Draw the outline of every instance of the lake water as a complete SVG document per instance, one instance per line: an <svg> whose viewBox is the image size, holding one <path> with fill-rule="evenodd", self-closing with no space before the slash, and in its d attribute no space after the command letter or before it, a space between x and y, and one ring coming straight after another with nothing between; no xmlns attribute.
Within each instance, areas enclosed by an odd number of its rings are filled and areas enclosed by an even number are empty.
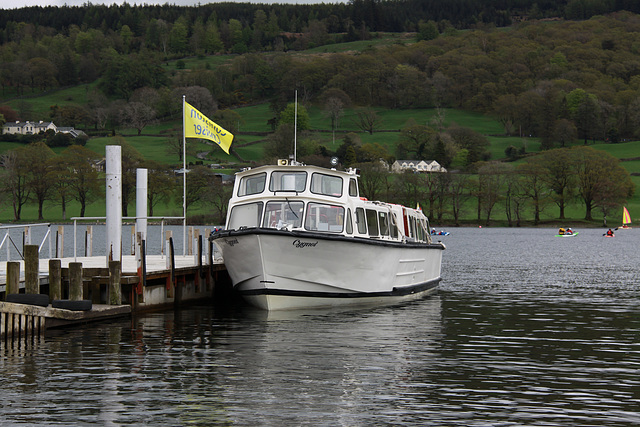
<svg viewBox="0 0 640 427"><path fill-rule="evenodd" d="M637 252L640 230L617 231L615 238L602 238L603 229L585 229L573 238L554 237L555 229L521 229L461 228L440 239L447 244L443 264L443 278L438 295L400 306L329 312L268 314L245 307L200 307L145 315L137 318L59 331L38 343L22 346L2 344L0 363L0 423L34 425L201 425L278 426L291 425L361 426L382 425L437 426L624 426L640 425L640 301Z"/></svg>

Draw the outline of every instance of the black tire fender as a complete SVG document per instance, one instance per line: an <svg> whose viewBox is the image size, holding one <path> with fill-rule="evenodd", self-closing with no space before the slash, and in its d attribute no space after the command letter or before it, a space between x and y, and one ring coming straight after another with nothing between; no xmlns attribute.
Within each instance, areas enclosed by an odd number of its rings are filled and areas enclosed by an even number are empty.
<svg viewBox="0 0 640 427"><path fill-rule="evenodd" d="M92 300L53 300L51 304L53 308L57 308L75 311L88 311L92 309Z"/></svg>
<svg viewBox="0 0 640 427"><path fill-rule="evenodd" d="M6 302L23 304L40 306L43 307L47 307L49 304L49 295L45 294L23 294L8 294L6 297Z"/></svg>

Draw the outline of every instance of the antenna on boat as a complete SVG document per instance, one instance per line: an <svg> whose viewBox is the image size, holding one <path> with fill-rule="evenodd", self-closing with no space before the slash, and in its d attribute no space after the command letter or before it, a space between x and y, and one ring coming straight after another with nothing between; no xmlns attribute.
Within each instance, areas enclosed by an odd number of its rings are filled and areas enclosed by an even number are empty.
<svg viewBox="0 0 640 427"><path fill-rule="evenodd" d="M294 128L294 164L297 164L297 90L295 90L295 99Z"/></svg>

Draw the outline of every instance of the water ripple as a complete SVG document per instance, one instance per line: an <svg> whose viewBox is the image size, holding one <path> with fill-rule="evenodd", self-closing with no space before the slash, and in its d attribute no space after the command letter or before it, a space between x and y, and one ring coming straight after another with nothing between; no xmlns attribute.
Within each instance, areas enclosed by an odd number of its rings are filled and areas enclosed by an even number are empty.
<svg viewBox="0 0 640 427"><path fill-rule="evenodd" d="M246 308L216 309L209 307L150 314L133 319L57 332L38 343L1 346L2 394L0 417L3 425L113 425L362 426L379 425L420 426L624 426L640 424L640 329L637 261L632 255L638 241L632 231L619 239L599 239L599 230L586 230L573 239L554 239L550 230L458 229L447 238L441 290L435 297L400 306L336 312L266 314Z"/></svg>

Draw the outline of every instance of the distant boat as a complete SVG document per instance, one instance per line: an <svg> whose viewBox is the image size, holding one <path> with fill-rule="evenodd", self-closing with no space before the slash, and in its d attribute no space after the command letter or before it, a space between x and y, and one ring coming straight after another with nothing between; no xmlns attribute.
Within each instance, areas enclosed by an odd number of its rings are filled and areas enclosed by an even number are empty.
<svg viewBox="0 0 640 427"><path fill-rule="evenodd" d="M623 216L622 223L623 225L618 229L630 229L633 228L628 225L631 224L631 218L629 212L626 207L623 207Z"/></svg>

